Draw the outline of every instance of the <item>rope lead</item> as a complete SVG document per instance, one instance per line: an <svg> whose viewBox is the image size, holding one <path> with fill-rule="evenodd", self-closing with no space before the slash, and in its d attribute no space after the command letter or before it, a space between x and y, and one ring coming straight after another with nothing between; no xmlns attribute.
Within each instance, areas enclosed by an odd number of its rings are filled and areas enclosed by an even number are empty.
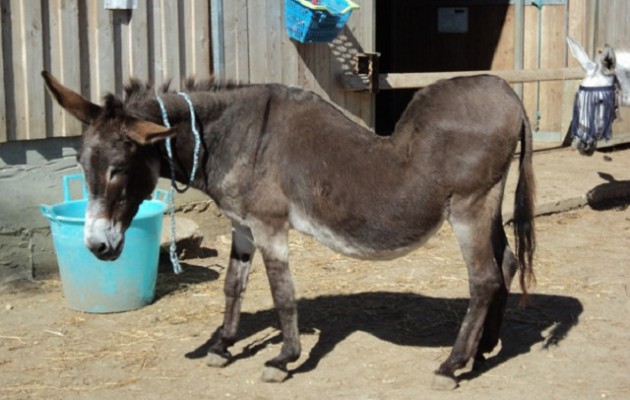
<svg viewBox="0 0 630 400"><path fill-rule="evenodd" d="M171 226L171 242L169 247L170 259L175 274L180 274L182 271L181 265L177 255L176 240L175 201L175 192L183 193L189 188L194 180L198 166L198 162L201 139L197 127L194 109L192 102L188 94L178 91L178 95L182 96L188 104L190 112L190 116L192 131L195 138L195 142L193 164L190 176L189 181L184 188L179 188L175 180L175 168L171 144L171 138L167 138L165 142L171 173L171 184L169 204L169 210ZM163 123L167 128L171 128L166 108L163 101L159 95L156 95L161 111Z"/></svg>

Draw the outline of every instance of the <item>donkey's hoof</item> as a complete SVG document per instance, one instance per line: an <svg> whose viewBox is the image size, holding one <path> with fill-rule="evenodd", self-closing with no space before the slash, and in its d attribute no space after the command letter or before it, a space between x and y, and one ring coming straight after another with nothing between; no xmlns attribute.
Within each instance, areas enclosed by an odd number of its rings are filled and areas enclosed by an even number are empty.
<svg viewBox="0 0 630 400"><path fill-rule="evenodd" d="M458 387L458 383L456 379L445 375L438 374L436 373L433 378L432 387L433 390L450 391L455 389Z"/></svg>
<svg viewBox="0 0 630 400"><path fill-rule="evenodd" d="M229 358L226 358L218 354L209 351L206 357L206 364L211 367L224 367L230 362Z"/></svg>
<svg viewBox="0 0 630 400"><path fill-rule="evenodd" d="M266 366L262 374L261 378L263 382L274 383L278 383L282 382L287 379L289 374L287 371L274 367L270 366Z"/></svg>

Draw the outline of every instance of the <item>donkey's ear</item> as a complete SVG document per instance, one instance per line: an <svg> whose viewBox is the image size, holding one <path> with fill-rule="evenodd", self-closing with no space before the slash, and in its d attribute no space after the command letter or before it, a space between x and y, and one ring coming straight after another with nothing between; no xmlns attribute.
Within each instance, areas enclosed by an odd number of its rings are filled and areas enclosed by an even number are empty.
<svg viewBox="0 0 630 400"><path fill-rule="evenodd" d="M606 75L614 75L616 67L616 60L615 53L612 47L606 44L602 52L598 56L598 61L602 67L602 72Z"/></svg>
<svg viewBox="0 0 630 400"><path fill-rule="evenodd" d="M125 133L133 141L141 145L151 144L172 137L176 134L176 130L173 128L169 128L147 121L139 120L141 121L135 121L130 125L128 127Z"/></svg>
<svg viewBox="0 0 630 400"><path fill-rule="evenodd" d="M594 71L596 68L596 64L590 58L580 44L571 37L567 36L566 40L569 47L573 56L580 64L583 69L588 72Z"/></svg>
<svg viewBox="0 0 630 400"><path fill-rule="evenodd" d="M61 106L79 120L87 124L91 123L101 112L102 108L99 106L90 102L77 93L65 87L47 71L42 71L42 76L50 92Z"/></svg>

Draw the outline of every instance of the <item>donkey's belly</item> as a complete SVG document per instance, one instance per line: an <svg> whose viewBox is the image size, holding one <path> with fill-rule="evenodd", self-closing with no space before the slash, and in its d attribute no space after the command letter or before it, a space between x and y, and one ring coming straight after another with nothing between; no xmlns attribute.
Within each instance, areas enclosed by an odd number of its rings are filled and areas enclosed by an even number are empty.
<svg viewBox="0 0 630 400"><path fill-rule="evenodd" d="M341 233L321 222L309 217L292 206L289 217L292 228L313 237L321 243L335 251L348 256L362 259L381 260L395 259L408 253L423 245L430 237L434 235L443 223L443 219L427 229L422 230L422 227L418 227L419 233L413 238L402 238L398 231L383 232L379 239L374 239L374 235L364 235L360 232Z"/></svg>

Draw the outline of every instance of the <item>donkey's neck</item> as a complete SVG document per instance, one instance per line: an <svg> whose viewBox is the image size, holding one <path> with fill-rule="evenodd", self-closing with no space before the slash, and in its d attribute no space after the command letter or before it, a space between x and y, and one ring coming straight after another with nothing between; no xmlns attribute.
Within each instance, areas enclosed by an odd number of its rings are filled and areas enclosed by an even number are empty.
<svg viewBox="0 0 630 400"><path fill-rule="evenodd" d="M200 147L199 153L195 155L195 140L193 134L190 129L185 129L181 126L177 126L177 134L171 139L172 161L169 157L165 142L161 142L156 145L160 158L160 177L169 179L173 179L183 185L188 185L200 189L204 188L199 177L202 172L200 171L201 167L201 156L203 144ZM195 162L196 157L197 169L191 183L191 175L193 171L193 165Z"/></svg>
<svg viewBox="0 0 630 400"><path fill-rule="evenodd" d="M151 101L141 117L162 125L168 124L175 129L175 134L170 140L173 159L169 159L165 141L160 141L155 145L160 159L160 176L169 179L173 178L183 185L187 185L190 181L194 163L198 166L191 186L201 190L206 190L205 177L206 172L202 163L207 150L207 144L205 143L208 114L205 108L201 106L196 94L190 94L193 104L193 111L195 115L195 127L201 141L198 153L195 153L195 143L196 139L193 130L191 111L186 101L182 96L172 93L160 95L165 106L165 115L163 115L157 100Z"/></svg>

